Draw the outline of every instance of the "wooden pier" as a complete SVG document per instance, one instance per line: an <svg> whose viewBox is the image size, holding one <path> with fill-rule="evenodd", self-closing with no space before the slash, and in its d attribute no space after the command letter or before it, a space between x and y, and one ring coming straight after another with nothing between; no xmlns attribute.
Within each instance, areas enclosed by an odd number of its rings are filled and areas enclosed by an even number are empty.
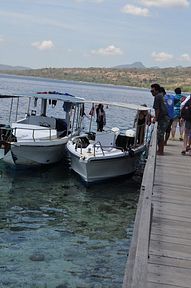
<svg viewBox="0 0 191 288"><path fill-rule="evenodd" d="M178 141L169 141L166 147L164 156L156 156L156 129L155 129L152 140L148 159L144 172L134 228L134 231L128 258L123 284L123 288L191 288L191 156L181 156L182 142Z"/></svg>

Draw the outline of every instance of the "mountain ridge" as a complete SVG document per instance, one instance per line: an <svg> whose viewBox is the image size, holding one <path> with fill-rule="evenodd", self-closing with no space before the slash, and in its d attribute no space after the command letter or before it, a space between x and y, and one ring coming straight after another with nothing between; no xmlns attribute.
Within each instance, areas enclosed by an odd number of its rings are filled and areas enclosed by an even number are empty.
<svg viewBox="0 0 191 288"><path fill-rule="evenodd" d="M3 64L0 64L0 70L4 71L3 70L9 71L7 70L30 70L33 68L21 66L15 66Z"/></svg>
<svg viewBox="0 0 191 288"><path fill-rule="evenodd" d="M128 69L133 68L142 69L146 69L146 68L143 64L142 62L138 61L136 62L131 63L133 64L123 64L112 67L114 69Z"/></svg>

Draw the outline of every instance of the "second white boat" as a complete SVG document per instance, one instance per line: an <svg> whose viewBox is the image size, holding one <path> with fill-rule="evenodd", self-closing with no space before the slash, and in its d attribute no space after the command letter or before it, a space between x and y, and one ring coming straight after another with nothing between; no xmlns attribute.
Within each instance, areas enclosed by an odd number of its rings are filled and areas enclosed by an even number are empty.
<svg viewBox="0 0 191 288"><path fill-rule="evenodd" d="M112 103L101 103L106 104L110 106L122 107L127 110L132 109L136 111L136 115L133 129L128 129L124 132L121 132L119 128L114 128L101 132L84 132L77 136L72 137L68 142L67 146L71 159L71 166L74 171L79 174L86 183L90 183L108 179L133 173L136 170L138 162L142 153L146 147L145 135L149 109L146 107L132 104ZM95 105L94 101L93 105Z"/></svg>

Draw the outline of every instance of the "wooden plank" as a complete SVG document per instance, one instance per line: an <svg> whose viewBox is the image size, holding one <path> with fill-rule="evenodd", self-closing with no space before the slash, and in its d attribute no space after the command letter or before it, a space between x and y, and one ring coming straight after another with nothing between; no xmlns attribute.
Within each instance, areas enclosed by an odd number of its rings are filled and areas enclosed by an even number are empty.
<svg viewBox="0 0 191 288"><path fill-rule="evenodd" d="M162 233L167 233L167 235L169 235L168 233L170 233L174 234L173 232L179 233L183 235L191 234L191 229L189 228L184 228L184 226L175 226L171 227L171 226L167 224L165 225L160 225L162 226L152 223L152 229L155 231L160 231Z"/></svg>
<svg viewBox="0 0 191 288"><path fill-rule="evenodd" d="M172 285L165 284L159 283L148 282L147 287L148 288L182 288L182 286Z"/></svg>
<svg viewBox="0 0 191 288"><path fill-rule="evenodd" d="M171 203L182 205L182 203L187 205L191 205L191 195L186 195L186 197L183 193L182 197L178 194L173 195L171 194L172 195L166 194L168 195L160 194L162 195L158 194L160 195L153 195L152 199L154 203L154 201L162 202Z"/></svg>
<svg viewBox="0 0 191 288"><path fill-rule="evenodd" d="M161 182L160 185L156 185L156 183L153 188L153 194L157 194L159 193L161 194L166 193L170 194L174 191L178 193L182 192L186 193L186 192L191 195L191 190L189 185L188 187L186 183L183 184L185 185L180 185L177 183L173 184L175 183L168 183L164 185Z"/></svg>
<svg viewBox="0 0 191 288"><path fill-rule="evenodd" d="M152 221L153 226L154 224L162 226L165 225L163 226L167 225L171 227L171 228L175 227L176 228L183 227L183 228L191 231L191 222L187 221L183 221L172 219L168 219L161 217L163 216L156 217L157 216L153 217L153 223Z"/></svg>
<svg viewBox="0 0 191 288"><path fill-rule="evenodd" d="M190 288L191 286L191 276L190 269L187 269L178 267L174 267L168 266L168 270L167 267L162 265L148 264L148 277L150 282L166 284L171 285L176 285L181 287Z"/></svg>
<svg viewBox="0 0 191 288"><path fill-rule="evenodd" d="M164 209L162 206L158 207L154 206L155 212L154 216L155 216L157 212L158 213L160 217L160 214L162 218L163 215L171 215L176 217L176 215L178 215L177 218L178 216L183 218L185 217L186 218L191 218L191 214L190 211L186 211L182 208L181 207L176 209L174 208L173 207L168 209L168 207L164 207Z"/></svg>
<svg viewBox="0 0 191 288"><path fill-rule="evenodd" d="M177 214L174 210L172 214L169 213L169 211L165 212L164 211L155 209L154 213L154 217L158 218L160 217L168 220L172 220L181 221L183 225L185 221L186 222L191 223L191 217L187 215L187 212L186 215L180 215L180 213L177 217Z"/></svg>
<svg viewBox="0 0 191 288"><path fill-rule="evenodd" d="M166 266L168 270L168 266L175 267L185 268L190 270L191 268L191 261L187 259L182 259L171 257L166 257L159 255L151 254L148 261L149 261L150 264L156 264Z"/></svg>
<svg viewBox="0 0 191 288"><path fill-rule="evenodd" d="M163 241L169 243L175 244L186 245L190 246L191 249L191 241L190 241L191 239L180 237L182 236L177 237L173 237L170 235L160 234L156 234L152 233L151 236L151 240L156 241Z"/></svg>
<svg viewBox="0 0 191 288"><path fill-rule="evenodd" d="M180 259L186 259L191 261L190 245L185 245L175 243L171 243L163 241L156 241L151 239L150 244L150 254L158 255L162 256L179 258Z"/></svg>
<svg viewBox="0 0 191 288"><path fill-rule="evenodd" d="M172 178L172 177L168 179L169 178L160 177L162 176L157 176L157 181L155 183L156 185L160 185L161 182L163 186L166 186L166 184L170 184L174 185L176 184L180 186L184 187L184 186L186 182L187 187L190 187L191 185L191 180L189 176L181 175L178 173L177 174L173 176L176 176Z"/></svg>
<svg viewBox="0 0 191 288"><path fill-rule="evenodd" d="M169 227L153 227L152 225L151 237L152 235L152 233L159 235L160 233L160 235L164 235L174 237L181 237L187 239L191 239L191 233L184 229L180 229L172 228L168 226Z"/></svg>
<svg viewBox="0 0 191 288"><path fill-rule="evenodd" d="M188 269L190 270L191 268L191 261L186 259L182 259L170 257L166 257L159 255L151 254L148 261L151 264L157 264L165 266L169 267L167 266L174 267L178 267Z"/></svg>
<svg viewBox="0 0 191 288"><path fill-rule="evenodd" d="M180 216L179 213L184 212L183 214L186 218L189 217L190 217L190 213L189 206L185 203L183 202L182 204L169 202L163 201L154 201L153 206L155 210L156 213L171 215L175 212L175 214L179 216L181 217L181 213Z"/></svg>
<svg viewBox="0 0 191 288"><path fill-rule="evenodd" d="M191 192L188 185L188 187L185 187L181 186L181 187L175 184L176 185L170 186L171 185L166 186L168 185L162 186L163 185L157 186L155 185L153 189L153 195L157 196L158 195L163 195L163 194L167 196L171 196L175 195L172 193L174 192L176 196L178 194L180 197L181 193L186 196L191 195Z"/></svg>

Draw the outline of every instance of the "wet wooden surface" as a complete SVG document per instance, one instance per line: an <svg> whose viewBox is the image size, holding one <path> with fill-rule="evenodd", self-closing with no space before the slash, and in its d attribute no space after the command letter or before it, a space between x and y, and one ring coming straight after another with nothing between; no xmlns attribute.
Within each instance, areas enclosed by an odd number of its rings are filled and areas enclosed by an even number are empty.
<svg viewBox="0 0 191 288"><path fill-rule="evenodd" d="M185 156L181 155L182 146L182 142L176 141L169 141L169 145L165 147L165 156L157 156L155 176L153 190L152 202L154 209L152 221L148 263L147 270L147 287L152 288L191 288L191 156L187 155Z"/></svg>

